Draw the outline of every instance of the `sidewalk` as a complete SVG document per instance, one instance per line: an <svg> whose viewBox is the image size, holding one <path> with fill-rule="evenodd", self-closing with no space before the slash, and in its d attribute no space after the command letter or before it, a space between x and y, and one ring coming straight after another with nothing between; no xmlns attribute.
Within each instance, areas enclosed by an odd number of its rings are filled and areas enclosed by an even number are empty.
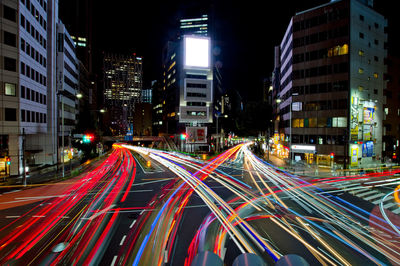
<svg viewBox="0 0 400 266"><path fill-rule="evenodd" d="M79 159L72 160L70 165L69 162L64 165L64 179L62 173L62 164L53 165L43 168L38 168L30 172L27 176L26 181L27 185L45 183L66 180L92 168L94 163L100 160L108 155L108 152L102 155L91 160L89 160L81 164L80 163ZM0 181L0 185L3 186L0 191L6 190L7 186L13 187L23 185L23 175L19 176L8 177L4 182L2 178Z"/></svg>

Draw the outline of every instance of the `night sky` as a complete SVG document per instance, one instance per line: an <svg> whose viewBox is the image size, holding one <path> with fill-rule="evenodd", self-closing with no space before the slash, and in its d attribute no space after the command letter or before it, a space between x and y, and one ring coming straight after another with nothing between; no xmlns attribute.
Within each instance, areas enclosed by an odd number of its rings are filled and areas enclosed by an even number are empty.
<svg viewBox="0 0 400 266"><path fill-rule="evenodd" d="M206 10L211 6L216 18L215 24L217 39L215 43L221 50L222 69L224 86L228 89L237 89L245 99L254 100L261 96L262 81L264 77L268 77L273 69L274 46L279 44L282 38L290 19L295 13L323 4L327 2L322 0L293 1L229 1L225 0L185 1L172 0L168 1L138 1L116 0L112 1L94 0L93 17L93 47L97 56L103 51L127 54L135 53L144 58L144 75L145 87L149 86L151 81L158 78L161 71L161 55L162 49L167 40L171 37L180 17L185 15L185 10L190 9ZM399 43L396 30L400 24L396 16L396 9L392 6L394 1L386 0L374 1L377 9L389 19L389 46L390 52L400 55L394 47L399 47ZM69 0L60 0L62 5L67 6ZM60 11L61 18L69 16Z"/></svg>

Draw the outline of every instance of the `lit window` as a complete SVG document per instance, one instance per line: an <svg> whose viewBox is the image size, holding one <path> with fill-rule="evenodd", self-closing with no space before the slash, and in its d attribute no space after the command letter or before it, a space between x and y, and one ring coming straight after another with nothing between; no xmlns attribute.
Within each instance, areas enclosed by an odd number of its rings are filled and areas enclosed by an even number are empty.
<svg viewBox="0 0 400 266"><path fill-rule="evenodd" d="M10 96L16 96L16 84L9 83L5 83L5 95Z"/></svg>
<svg viewBox="0 0 400 266"><path fill-rule="evenodd" d="M358 71L359 74L363 74L364 73L364 69L363 68L359 68Z"/></svg>
<svg viewBox="0 0 400 266"><path fill-rule="evenodd" d="M377 80L378 76L378 73L375 72L373 75L375 79L376 78Z"/></svg>
<svg viewBox="0 0 400 266"><path fill-rule="evenodd" d="M364 87L363 86L359 86L358 89L359 91L363 91L364 89Z"/></svg>
<svg viewBox="0 0 400 266"><path fill-rule="evenodd" d="M364 56L364 51L363 50L359 50L358 54L360 55L358 56Z"/></svg>
<svg viewBox="0 0 400 266"><path fill-rule="evenodd" d="M388 115L389 112L389 108L385 108L384 110L386 115Z"/></svg>

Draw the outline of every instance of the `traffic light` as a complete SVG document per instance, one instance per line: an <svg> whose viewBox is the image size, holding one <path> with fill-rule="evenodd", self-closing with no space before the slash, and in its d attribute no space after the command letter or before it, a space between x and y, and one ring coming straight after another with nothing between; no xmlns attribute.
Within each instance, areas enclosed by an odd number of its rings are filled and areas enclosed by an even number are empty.
<svg viewBox="0 0 400 266"><path fill-rule="evenodd" d="M6 164L9 165L11 165L11 161L10 158L7 158L6 160Z"/></svg>
<svg viewBox="0 0 400 266"><path fill-rule="evenodd" d="M331 153L330 154L330 158L333 159L335 154L333 152Z"/></svg>
<svg viewBox="0 0 400 266"><path fill-rule="evenodd" d="M393 160L397 159L397 157L396 153L393 153L392 158Z"/></svg>
<svg viewBox="0 0 400 266"><path fill-rule="evenodd" d="M182 133L181 136L181 140L185 140L187 137L188 136L184 133Z"/></svg>
<svg viewBox="0 0 400 266"><path fill-rule="evenodd" d="M85 134L83 137L83 143L88 143L92 142L92 141L94 138L94 136L90 134Z"/></svg>

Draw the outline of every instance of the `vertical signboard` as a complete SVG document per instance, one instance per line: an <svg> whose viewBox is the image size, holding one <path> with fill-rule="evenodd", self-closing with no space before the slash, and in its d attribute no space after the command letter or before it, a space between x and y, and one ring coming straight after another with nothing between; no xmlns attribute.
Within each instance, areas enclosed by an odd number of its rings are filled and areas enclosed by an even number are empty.
<svg viewBox="0 0 400 266"><path fill-rule="evenodd" d="M351 149L351 166L358 166L358 150L359 150L358 146L352 146Z"/></svg>

